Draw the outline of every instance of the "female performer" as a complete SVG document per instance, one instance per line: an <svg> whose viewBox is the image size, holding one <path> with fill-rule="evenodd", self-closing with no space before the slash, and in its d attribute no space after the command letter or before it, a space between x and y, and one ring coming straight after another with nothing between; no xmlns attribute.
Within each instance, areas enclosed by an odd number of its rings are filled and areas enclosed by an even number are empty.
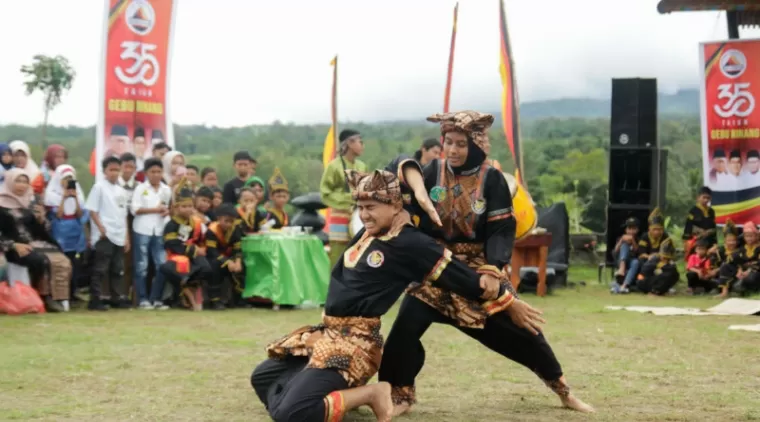
<svg viewBox="0 0 760 422"><path fill-rule="evenodd" d="M433 160L422 171L414 160L404 160L399 163L397 172L401 180L410 187L418 204L416 212L420 218L420 229L445 245L460 259L479 272L497 278L507 289L513 289L504 269L510 261L516 226L512 211L511 194L505 177L487 161L486 151L489 147L487 132L493 122L493 116L473 111L431 115L427 120L440 123L444 142L445 159ZM559 396L564 406L581 411L594 411L571 394L560 366L538 326L523 321L509 313L502 312L491 316L480 304L425 282L411 284L385 345L379 379L393 385L394 415L405 413L416 402L414 380L424 364L425 352L420 339L433 322L450 324L494 351L531 369Z"/></svg>

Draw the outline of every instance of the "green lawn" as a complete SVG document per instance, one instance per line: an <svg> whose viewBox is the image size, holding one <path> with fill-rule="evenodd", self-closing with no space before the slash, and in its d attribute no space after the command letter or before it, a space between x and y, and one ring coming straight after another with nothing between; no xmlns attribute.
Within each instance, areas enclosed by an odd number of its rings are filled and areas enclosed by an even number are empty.
<svg viewBox="0 0 760 422"><path fill-rule="evenodd" d="M595 270L573 270L571 280L585 280L589 285L559 291L545 298L526 296L527 301L543 309L548 320L545 331L576 394L597 408L598 414L587 416L560 409L555 398L531 372L492 353L450 327L436 326L424 338L429 358L417 385L420 403L412 414L396 419L400 421L635 421L727 421L760 420L758 380L760 375L759 333L727 331L728 324L759 323L758 317L659 317L629 312L603 310L605 305L652 304L709 308L718 301L705 297L647 298L640 296L610 296L604 287L597 284ZM263 349L268 342L301 325L318 322L321 310L296 311L240 310L215 313L132 311L93 313L78 311L63 315L0 317L0 420L81 421L85 420L198 421L265 421L269 418L248 384L252 368L265 357ZM353 421L374 421L368 408L348 416ZM387 331L395 315L395 309L384 319Z"/></svg>

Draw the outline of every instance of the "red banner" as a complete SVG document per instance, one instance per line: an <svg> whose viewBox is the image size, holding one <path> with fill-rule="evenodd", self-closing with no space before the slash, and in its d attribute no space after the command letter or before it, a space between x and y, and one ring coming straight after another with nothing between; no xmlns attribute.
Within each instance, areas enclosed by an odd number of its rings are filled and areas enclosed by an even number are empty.
<svg viewBox="0 0 760 422"><path fill-rule="evenodd" d="M756 99L760 97L760 40L734 40L725 42L713 42L700 45L700 64L703 77L701 87L701 105L704 175L705 184L713 190L713 204L719 224L729 219L740 225L748 221L760 224L760 111L756 106Z"/></svg>
<svg viewBox="0 0 760 422"><path fill-rule="evenodd" d="M173 130L169 116L168 83L172 35L176 10L176 0L106 0L107 10L105 26L100 111L100 118L98 123L95 160L98 164L101 159L109 155L118 156L127 152L136 154L139 171L144 160L152 155L151 146L162 141L174 147ZM99 179L103 171L97 171Z"/></svg>

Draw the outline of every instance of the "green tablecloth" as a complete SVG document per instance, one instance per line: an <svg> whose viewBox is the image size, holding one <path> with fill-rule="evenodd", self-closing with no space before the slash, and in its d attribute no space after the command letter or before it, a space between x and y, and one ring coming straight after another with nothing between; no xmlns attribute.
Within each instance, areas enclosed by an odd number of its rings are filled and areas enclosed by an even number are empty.
<svg viewBox="0 0 760 422"><path fill-rule="evenodd" d="M299 305L307 301L318 304L324 304L326 297L330 274L330 263L321 241L316 236L310 235L289 236L274 233L248 236L243 239L242 247L246 271L246 287L243 293L244 297L258 296L270 299L276 304Z"/></svg>

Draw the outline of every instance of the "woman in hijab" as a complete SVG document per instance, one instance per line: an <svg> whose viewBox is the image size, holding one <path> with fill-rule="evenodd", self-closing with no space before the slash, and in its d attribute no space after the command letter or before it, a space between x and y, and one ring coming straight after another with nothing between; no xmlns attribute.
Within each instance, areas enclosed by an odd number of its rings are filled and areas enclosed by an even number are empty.
<svg viewBox="0 0 760 422"><path fill-rule="evenodd" d="M13 154L10 148L7 144L0 144L0 182L4 181L4 173L9 170L13 167Z"/></svg>
<svg viewBox="0 0 760 422"><path fill-rule="evenodd" d="M14 167L22 170L26 174L29 179L29 183L39 175L40 171L38 166L32 158L28 144L24 141L17 140L10 142L9 146L13 155Z"/></svg>
<svg viewBox="0 0 760 422"><path fill-rule="evenodd" d="M19 169L13 169L6 172L6 176L0 191L0 238L5 243L12 243L13 247L5 253L8 262L27 267L31 281L42 298L48 311L57 312L65 310L60 302L69 299L72 268L70 261L61 251L59 246L49 233L49 224L44 215L44 208L31 202L29 178L25 172Z"/></svg>
<svg viewBox="0 0 760 422"><path fill-rule="evenodd" d="M182 152L174 150L168 152L162 157L162 161L164 173L164 182L171 187L175 185L178 180L175 181L175 176L179 167L184 167L185 163L185 158Z"/></svg>
<svg viewBox="0 0 760 422"><path fill-rule="evenodd" d="M36 195L42 195L45 191L46 187L52 178L55 170L60 165L64 164L68 158L68 152L62 145L54 144L48 147L45 152L42 165L40 169L40 174L31 181L32 189Z"/></svg>
<svg viewBox="0 0 760 422"><path fill-rule="evenodd" d="M86 239L84 227L89 220L89 214L85 207L85 197L82 189L76 180L76 170L67 163L56 167L51 179L46 188L44 199L45 207L49 210L48 217L51 223L51 232L54 239L71 262L73 269L73 280L78 280L82 271L82 265L84 254L86 250ZM71 298L75 299L76 282L71 282Z"/></svg>
<svg viewBox="0 0 760 422"><path fill-rule="evenodd" d="M415 160L407 159L398 163L396 171L401 181L411 188L418 205L413 212L420 217L419 229L446 246L457 259L465 262L483 277L496 278L505 289L516 295L504 269L510 262L517 224L512 214L511 193L505 178L486 158L490 146L487 132L493 123L493 115L471 111L431 115L427 121L440 123L445 158L433 160L423 170ZM487 303L472 301L434 286L430 280L411 283L384 347L379 380L391 383L396 415L407 412L416 401L415 378L424 365L425 353L421 338L433 322L450 324L495 352L527 367L537 374L559 397L564 406L581 411L594 410L571 394L560 365L547 341L540 332L541 319L537 311L521 301L507 301L508 295Z"/></svg>
<svg viewBox="0 0 760 422"><path fill-rule="evenodd" d="M441 143L438 139L434 138L430 138L425 140L419 150L414 153L414 159L419 162L422 167L426 166L430 162L440 157L443 148Z"/></svg>

